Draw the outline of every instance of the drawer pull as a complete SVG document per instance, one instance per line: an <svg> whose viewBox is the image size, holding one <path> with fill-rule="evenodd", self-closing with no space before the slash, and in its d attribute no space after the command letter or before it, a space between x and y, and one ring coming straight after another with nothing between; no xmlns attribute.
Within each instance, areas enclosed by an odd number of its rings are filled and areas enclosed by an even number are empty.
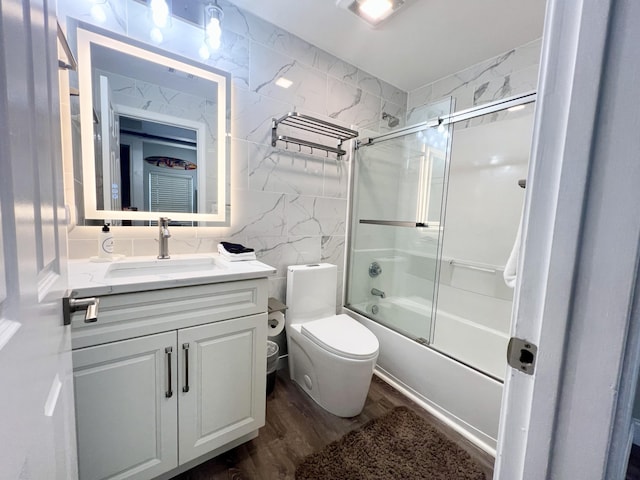
<svg viewBox="0 0 640 480"><path fill-rule="evenodd" d="M172 397L173 393L172 390L172 370L171 361L172 347L166 347L165 349L165 353L167 357L168 373L168 389L165 393L165 397L168 398Z"/></svg>
<svg viewBox="0 0 640 480"><path fill-rule="evenodd" d="M184 352L185 368L185 383L182 389L183 392L185 393L189 392L190 389L189 384L189 343L184 343L182 346Z"/></svg>

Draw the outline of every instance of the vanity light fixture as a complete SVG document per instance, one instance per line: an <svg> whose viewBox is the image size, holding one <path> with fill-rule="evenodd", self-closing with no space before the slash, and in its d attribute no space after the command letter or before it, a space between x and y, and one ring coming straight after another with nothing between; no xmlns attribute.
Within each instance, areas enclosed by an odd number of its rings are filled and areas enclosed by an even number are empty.
<svg viewBox="0 0 640 480"><path fill-rule="evenodd" d="M153 42L157 44L163 43L162 42L164 38L161 30L157 27L153 27L150 32L150 37Z"/></svg>
<svg viewBox="0 0 640 480"><path fill-rule="evenodd" d="M276 85L282 88L288 89L293 83L292 81L284 77L279 77L275 82Z"/></svg>
<svg viewBox="0 0 640 480"><path fill-rule="evenodd" d="M347 9L358 16L370 25L376 27L394 14L409 0L337 0L336 3L339 7Z"/></svg>
<svg viewBox="0 0 640 480"><path fill-rule="evenodd" d="M220 47L222 34L221 23L224 16L222 8L218 6L217 1L214 3L209 3L204 6L205 42L211 49L216 50Z"/></svg>
<svg viewBox="0 0 640 480"><path fill-rule="evenodd" d="M107 18L106 10L105 12L104 5L106 4L106 0L104 1L93 1L94 5L90 8L90 13L93 19L97 21L100 24L104 23Z"/></svg>
<svg viewBox="0 0 640 480"><path fill-rule="evenodd" d="M200 47L198 51L199 57L203 60L208 60L210 57L210 53L209 48L205 40Z"/></svg>
<svg viewBox="0 0 640 480"><path fill-rule="evenodd" d="M167 26L169 22L170 14L170 7L166 0L149 0L149 8L150 6L152 20L155 26L159 28L163 28Z"/></svg>

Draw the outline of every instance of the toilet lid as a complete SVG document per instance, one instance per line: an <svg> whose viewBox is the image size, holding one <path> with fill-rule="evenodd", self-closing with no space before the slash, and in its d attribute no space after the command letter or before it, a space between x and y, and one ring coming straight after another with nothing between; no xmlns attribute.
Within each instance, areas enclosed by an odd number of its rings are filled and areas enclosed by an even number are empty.
<svg viewBox="0 0 640 480"><path fill-rule="evenodd" d="M341 314L304 323L301 328L301 333L325 349L342 357L357 359L371 358L378 353L379 343L375 335L363 325L345 314Z"/></svg>

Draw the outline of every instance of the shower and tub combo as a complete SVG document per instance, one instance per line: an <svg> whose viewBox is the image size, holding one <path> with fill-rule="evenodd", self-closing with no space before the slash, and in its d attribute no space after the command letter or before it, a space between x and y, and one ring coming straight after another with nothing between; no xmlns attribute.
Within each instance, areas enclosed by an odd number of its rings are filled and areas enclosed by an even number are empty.
<svg viewBox="0 0 640 480"><path fill-rule="evenodd" d="M352 168L350 224L344 307L379 338L380 346L377 373L403 390L462 433L490 452L495 448L512 304L512 291L503 280L504 267L516 237L524 196L518 182L526 178L533 127L533 104L536 93L529 93L452 114L451 102L441 101L439 118L402 128L359 142Z"/></svg>

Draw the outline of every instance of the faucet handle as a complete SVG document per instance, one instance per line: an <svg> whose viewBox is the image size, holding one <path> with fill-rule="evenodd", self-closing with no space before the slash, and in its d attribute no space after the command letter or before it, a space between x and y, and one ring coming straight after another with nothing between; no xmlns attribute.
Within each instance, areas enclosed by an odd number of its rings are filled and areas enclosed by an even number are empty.
<svg viewBox="0 0 640 480"><path fill-rule="evenodd" d="M170 238L171 236L170 232L169 231L169 223L170 219L167 217L159 217L158 223L160 234L162 237L166 238Z"/></svg>

